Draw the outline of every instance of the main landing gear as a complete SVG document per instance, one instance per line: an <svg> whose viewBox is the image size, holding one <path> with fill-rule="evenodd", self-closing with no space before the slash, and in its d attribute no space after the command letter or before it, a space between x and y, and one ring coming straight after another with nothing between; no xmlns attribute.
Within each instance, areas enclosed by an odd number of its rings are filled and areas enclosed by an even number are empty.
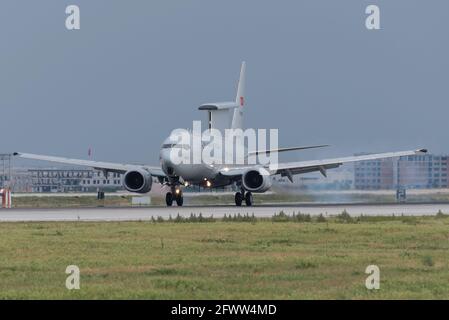
<svg viewBox="0 0 449 320"><path fill-rule="evenodd" d="M178 206L182 206L183 204L183 194L181 189L172 189L172 192L167 192L166 197L166 202L167 206L172 206L174 200L175 201Z"/></svg>
<svg viewBox="0 0 449 320"><path fill-rule="evenodd" d="M243 189L241 192L237 192L235 195L235 202L236 206L241 206L244 200L247 206L252 206L253 202L253 197L251 192L245 192Z"/></svg>

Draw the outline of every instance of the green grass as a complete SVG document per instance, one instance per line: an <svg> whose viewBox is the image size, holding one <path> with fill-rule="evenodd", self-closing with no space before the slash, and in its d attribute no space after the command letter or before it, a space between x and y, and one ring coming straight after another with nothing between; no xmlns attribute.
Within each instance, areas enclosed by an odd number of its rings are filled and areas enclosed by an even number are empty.
<svg viewBox="0 0 449 320"><path fill-rule="evenodd" d="M130 207L133 195L115 195L111 193L106 195L105 199L99 200L94 196L86 195L80 196L67 194L63 196L25 196L13 198L13 207L18 208L70 208L103 207ZM151 199L151 205L165 205L165 199L160 196L153 196Z"/></svg>
<svg viewBox="0 0 449 320"><path fill-rule="evenodd" d="M65 207L63 208L72 207L84 207L107 206L129 206L131 203L131 196L120 196L110 195L102 200L97 200L96 196L76 196L68 195L66 196L35 196L17 197L13 198L13 206L19 208L46 208L51 207L58 208Z"/></svg>
<svg viewBox="0 0 449 320"><path fill-rule="evenodd" d="M314 218L309 222L302 219L230 221L201 222L134 222L0 223L0 298L29 299L35 298L54 299L108 298L183 299L359 299L414 299L449 298L449 217L417 217L411 224L407 217L387 217L354 219L349 223L339 216L320 223ZM65 287L66 267L73 264L79 266L81 273L81 289L69 291ZM381 290L365 289L366 267L372 264L380 266Z"/></svg>
<svg viewBox="0 0 449 320"><path fill-rule="evenodd" d="M99 206L110 207L126 207L131 205L132 195L117 195L111 192L106 194L105 200L97 200L95 196L80 196L67 194L63 196L18 196L13 198L13 206L19 208L30 208L95 207ZM323 193L310 193L306 192L300 193L277 192L273 193L255 194L254 199L255 204L313 202L317 203L324 202L370 202L397 203L393 191L389 194L369 194L353 192L348 194L336 192L331 194ZM189 205L214 205L219 204L230 205L234 205L234 195L226 193L225 194L205 192L199 195L191 196L185 191L185 203ZM443 192L436 192L433 194L408 195L407 202L436 201L441 201L445 202L449 201L449 193ZM156 206L165 205L165 196L159 195L153 195L151 198L151 205Z"/></svg>

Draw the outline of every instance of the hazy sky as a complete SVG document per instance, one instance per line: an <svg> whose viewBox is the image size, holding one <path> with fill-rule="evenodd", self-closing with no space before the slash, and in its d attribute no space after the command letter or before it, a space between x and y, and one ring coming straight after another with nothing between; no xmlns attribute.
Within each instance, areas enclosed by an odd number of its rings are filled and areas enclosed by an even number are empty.
<svg viewBox="0 0 449 320"><path fill-rule="evenodd" d="M205 115L196 108L203 102L233 100L241 61L247 61L247 85L245 123L246 127L279 128L281 146L329 143L332 148L293 154L293 159L350 155L356 152L380 152L426 147L433 153L449 153L449 0L420 1L406 0L283 1L199 0L160 1L2 0L0 10L0 122L1 128L0 153L18 151L86 158L89 145L94 149L95 160L157 163L160 144L173 128L193 126L191 120L205 120ZM65 7L70 4L78 4L81 11L81 31L68 31L65 27ZM379 5L381 12L381 31L370 31L365 28L365 7L370 4Z"/></svg>

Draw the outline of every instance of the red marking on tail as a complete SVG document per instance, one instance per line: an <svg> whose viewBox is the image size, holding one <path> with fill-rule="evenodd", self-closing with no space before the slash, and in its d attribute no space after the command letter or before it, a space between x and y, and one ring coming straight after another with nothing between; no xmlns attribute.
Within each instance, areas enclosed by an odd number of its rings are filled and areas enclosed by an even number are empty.
<svg viewBox="0 0 449 320"><path fill-rule="evenodd" d="M240 97L240 105L243 106L244 104L244 97Z"/></svg>

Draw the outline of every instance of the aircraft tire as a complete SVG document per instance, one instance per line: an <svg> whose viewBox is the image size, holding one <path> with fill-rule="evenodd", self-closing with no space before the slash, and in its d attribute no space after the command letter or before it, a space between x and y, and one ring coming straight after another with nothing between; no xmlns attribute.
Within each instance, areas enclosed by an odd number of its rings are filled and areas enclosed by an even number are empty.
<svg viewBox="0 0 449 320"><path fill-rule="evenodd" d="M243 197L242 193L238 192L235 195L235 202L236 206L241 206L243 201Z"/></svg>
<svg viewBox="0 0 449 320"><path fill-rule="evenodd" d="M251 192L246 192L245 197L245 202L247 206L252 206L253 202L253 197Z"/></svg>
<svg viewBox="0 0 449 320"><path fill-rule="evenodd" d="M183 206L183 198L182 194L178 196L177 195L176 200L177 206Z"/></svg>
<svg viewBox="0 0 449 320"><path fill-rule="evenodd" d="M166 205L168 206L172 206L173 202L173 196L171 192L167 192L166 197Z"/></svg>

